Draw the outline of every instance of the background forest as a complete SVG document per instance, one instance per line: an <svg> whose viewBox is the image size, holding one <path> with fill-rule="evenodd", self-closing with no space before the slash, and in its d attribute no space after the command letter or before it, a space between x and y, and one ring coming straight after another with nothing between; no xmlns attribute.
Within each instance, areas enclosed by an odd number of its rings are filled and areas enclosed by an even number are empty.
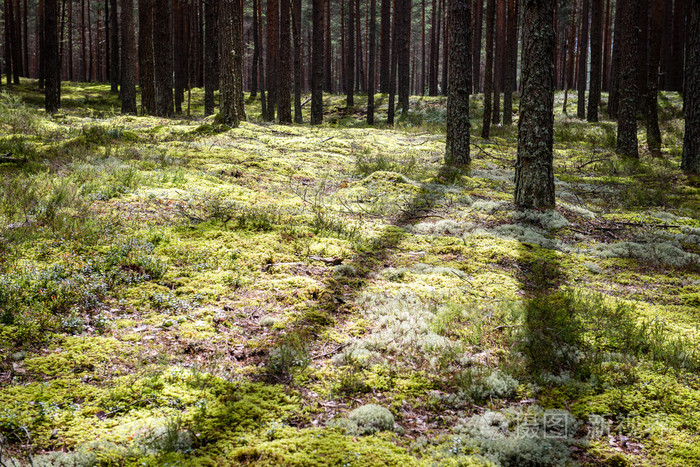
<svg viewBox="0 0 700 467"><path fill-rule="evenodd" d="M187 1L179 0L4 0L2 36L5 80L0 93L0 466L187 465L440 466L700 465L700 352L700 189L696 175L700 167L700 3L687 0L348 0Z"/></svg>

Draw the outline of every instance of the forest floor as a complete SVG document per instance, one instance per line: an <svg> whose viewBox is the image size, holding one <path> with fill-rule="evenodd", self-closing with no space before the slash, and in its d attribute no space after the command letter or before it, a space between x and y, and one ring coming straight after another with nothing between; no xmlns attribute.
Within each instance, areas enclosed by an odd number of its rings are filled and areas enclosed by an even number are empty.
<svg viewBox="0 0 700 467"><path fill-rule="evenodd" d="M608 120L593 125L562 114L563 94L557 94L555 129L556 212L519 213L511 202L518 125L493 128L490 140L480 139L480 95L472 103L472 169L464 172L443 165L445 101L441 98L411 98L411 111L394 127L366 127L361 97L354 112L346 112L342 96L327 96L324 126L270 124L259 121L259 101L246 101L249 120L234 130L202 117L202 93L193 92L193 118L120 117L118 100L103 85L64 83L61 113L47 117L35 82L29 81L0 96L0 183L0 462L39 465L529 465L700 465L700 219L700 186L679 171L683 129L679 95L660 95L663 158L650 157L640 128L641 161L624 160L614 154L616 124ZM381 122L387 97L378 96Z"/></svg>

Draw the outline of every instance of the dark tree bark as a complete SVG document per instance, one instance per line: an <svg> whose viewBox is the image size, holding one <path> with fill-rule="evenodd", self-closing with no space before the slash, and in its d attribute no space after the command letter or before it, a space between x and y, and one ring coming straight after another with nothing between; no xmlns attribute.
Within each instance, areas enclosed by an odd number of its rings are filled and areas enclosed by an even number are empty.
<svg viewBox="0 0 700 467"><path fill-rule="evenodd" d="M576 22L577 0L573 0L569 33L569 37L567 46L568 60L568 68L565 72L565 78L563 110L564 115L568 115L568 92L574 81L574 73L575 69L574 65L575 61L575 54L576 46L575 48L576 34Z"/></svg>
<svg viewBox="0 0 700 467"><path fill-rule="evenodd" d="M253 52L251 72L251 78L250 97L254 99L257 95L258 87L258 75L260 55L260 46L258 30L259 30L258 15L257 13L258 9L258 0L253 0L252 13L252 29L251 33L253 37Z"/></svg>
<svg viewBox="0 0 700 467"><path fill-rule="evenodd" d="M325 48L324 39L324 9L323 0L313 0L312 8L313 24L313 31L312 72L312 91L311 114L311 125L320 125L323 121L323 113L324 57Z"/></svg>
<svg viewBox="0 0 700 467"><path fill-rule="evenodd" d="M333 92L333 73L332 75L333 67L332 68L333 57L331 51L332 44L331 33L331 0L325 0L325 6L326 10L324 15L322 14L325 27L325 47L324 51L325 69L324 77L325 83L324 87L327 92Z"/></svg>
<svg viewBox="0 0 700 467"><path fill-rule="evenodd" d="M380 92L385 93L389 92L390 71L391 61L391 43L392 27L391 0L381 0L381 12L380 41Z"/></svg>
<svg viewBox="0 0 700 467"><path fill-rule="evenodd" d="M685 34L685 11L686 3L691 4L699 0L691 0L687 2L684 0L674 0L674 6L673 29L673 44L671 54L670 68L668 71L668 79L667 88L672 91L683 92L683 46Z"/></svg>
<svg viewBox="0 0 700 467"><path fill-rule="evenodd" d="M267 35L266 52L267 56L266 71L266 80L268 92L267 107L267 119L271 121L275 119L278 97L278 90L279 86L277 73L278 65L279 10L279 4L278 0L267 0Z"/></svg>
<svg viewBox="0 0 700 467"><path fill-rule="evenodd" d="M397 73L398 51L398 28L397 26L398 22L396 4L398 0L394 0L394 9L392 17L392 38L391 43L392 47L391 54L391 60L389 86L389 97L387 117L387 124L392 125L394 124L395 116L395 99L396 95Z"/></svg>
<svg viewBox="0 0 700 467"><path fill-rule="evenodd" d="M648 147L653 157L661 157L661 135L659 127L658 114L658 96L659 68L661 49L662 28L664 0L652 0L651 11L649 56L646 99L648 100L646 106L647 112L646 121L647 139Z"/></svg>
<svg viewBox="0 0 700 467"><path fill-rule="evenodd" d="M444 21L443 36L442 41L443 39L444 44L442 52L442 64L443 62L442 71L442 85L441 94L447 96L447 73L449 64L448 49L448 33L449 25L447 19L447 0L443 0L443 14L445 19Z"/></svg>
<svg viewBox="0 0 700 467"><path fill-rule="evenodd" d="M122 80L121 89L121 112L127 114L137 114L136 99L136 45L134 28L133 5L133 0L122 0L121 21L121 34L122 38L121 59Z"/></svg>
<svg viewBox="0 0 700 467"><path fill-rule="evenodd" d="M650 0L639 0L638 20L637 24L638 28L638 65L637 69L638 89L639 94L638 103L638 113L645 121L648 114L647 104L648 72L649 65L648 61L649 45L649 20Z"/></svg>
<svg viewBox="0 0 700 467"><path fill-rule="evenodd" d="M242 0L220 0L219 7L219 26L221 46L220 51L220 63L221 115L223 123L232 127L237 127L241 121L246 120L243 111L243 65L242 48L243 5Z"/></svg>
<svg viewBox="0 0 700 467"><path fill-rule="evenodd" d="M700 23L700 2L692 1L688 3L687 21L687 29L685 49L685 89L684 100L685 128L682 162L681 169L688 173L700 174L700 71Z"/></svg>
<svg viewBox="0 0 700 467"><path fill-rule="evenodd" d="M663 51L669 51L673 46L673 0L664 0L664 10L662 40L661 47ZM661 59L660 70L660 89L664 90L668 90L668 71L670 68L672 53L664 53Z"/></svg>
<svg viewBox="0 0 700 467"><path fill-rule="evenodd" d="M42 49L44 41L44 20L45 16L44 11L44 0L39 0L38 6L37 30L36 51L37 59L39 63L39 84L39 89L43 90L45 82L44 60L42 55L43 51ZM0 83L1 85L1 78Z"/></svg>
<svg viewBox="0 0 700 467"><path fill-rule="evenodd" d="M591 65L589 95L587 120L590 122L598 122L598 111L601 93L602 49L603 8L604 8L603 0L592 0L591 33L590 39L591 47Z"/></svg>
<svg viewBox="0 0 700 467"><path fill-rule="evenodd" d="M419 95L425 95L426 77L426 57L427 59L426 46L426 0L422 0L421 5L421 71L419 89Z"/></svg>
<svg viewBox="0 0 700 467"><path fill-rule="evenodd" d="M347 50L345 75L346 79L347 107L351 109L354 105L355 68L355 33L354 35L355 9L353 6L354 0L349 0L347 14Z"/></svg>
<svg viewBox="0 0 700 467"><path fill-rule="evenodd" d="M610 88L610 67L612 43L612 32L611 28L612 24L612 4L611 0L606 0L605 34L603 44L603 62L602 91L608 92Z"/></svg>
<svg viewBox="0 0 700 467"><path fill-rule="evenodd" d="M154 60L153 37L153 0L139 0L139 67L141 86L141 103L145 114L152 115L156 115L156 97Z"/></svg>
<svg viewBox="0 0 700 467"><path fill-rule="evenodd" d="M301 95L302 81L302 63L301 24L301 0L292 0L293 18L294 56L294 123L303 123Z"/></svg>
<svg viewBox="0 0 700 467"><path fill-rule="evenodd" d="M110 78L111 92L115 93L119 91L119 82L120 78L119 63L120 52L119 45L119 27L117 13L117 0L110 0L110 54L111 52L110 63L111 67L110 72ZM69 53L72 58L72 47L69 47ZM72 72L72 59L70 57L71 62L71 74ZM68 10L72 12L72 7ZM164 14L159 11L159 15ZM170 49L169 44L167 49Z"/></svg>
<svg viewBox="0 0 700 467"><path fill-rule="evenodd" d="M481 65L481 48L483 25L483 0L476 0L473 12L474 18L473 36L472 55L472 80L474 93L477 93L481 91L480 79Z"/></svg>
<svg viewBox="0 0 700 467"><path fill-rule="evenodd" d="M291 39L290 30L291 26L290 15L291 9L290 0L280 0L279 44L278 67L277 71L278 85L278 119L280 123L288 124L292 123L291 104L291 61L292 57L291 48Z"/></svg>
<svg viewBox="0 0 700 467"><path fill-rule="evenodd" d="M218 31L219 9L218 0L209 0L204 3L205 13L205 69L204 73L205 87L205 104L204 115L206 116L214 114L216 105L214 95L219 83L218 49L219 39Z"/></svg>
<svg viewBox="0 0 700 467"><path fill-rule="evenodd" d="M397 0L396 7L397 12L398 44L397 56L398 90L398 106L404 114L409 111L410 78L410 42L411 20L411 0Z"/></svg>
<svg viewBox="0 0 700 467"><path fill-rule="evenodd" d="M619 71L622 46L621 21L621 11L620 4L616 3L614 25L614 38L611 62L610 85L608 104L608 113L610 117L616 119L618 115L619 93Z"/></svg>
<svg viewBox="0 0 700 467"><path fill-rule="evenodd" d="M168 0L155 0L154 17L154 54L156 89L157 103L156 108L158 116L167 117L172 116L174 112L173 91L173 58L171 42L171 26L170 19L172 11L172 3Z"/></svg>
<svg viewBox="0 0 700 467"><path fill-rule="evenodd" d="M619 3L620 25L620 56L618 86L619 86L617 152L624 156L638 158L637 121L637 114L639 93L638 88L638 35L637 22L639 6L639 0L628 0Z"/></svg>
<svg viewBox="0 0 700 467"><path fill-rule="evenodd" d="M505 19L506 13L506 5L505 0L497 1L496 16L495 46L494 57L494 64L493 89L494 90L492 120L494 124L501 124L500 105L500 95L503 89L505 47L506 25Z"/></svg>
<svg viewBox="0 0 700 467"><path fill-rule="evenodd" d="M512 99L515 86L515 74L513 71L517 66L517 26L518 18L516 12L516 0L508 0L508 14L507 29L506 54L504 77L503 125L512 125L513 102Z"/></svg>
<svg viewBox="0 0 700 467"><path fill-rule="evenodd" d="M11 3L14 3L13 12L14 16L13 23L14 27L13 28L13 75L15 84L19 84L19 79L23 74L24 65L23 60L24 55L22 48L22 26L20 6L19 0L11 0Z"/></svg>
<svg viewBox="0 0 700 467"><path fill-rule="evenodd" d="M578 79L577 80L578 91L577 116L580 119L586 119L586 109L585 104L587 79L588 51L589 29L590 0L583 0L581 16L581 33L579 37Z"/></svg>
<svg viewBox="0 0 700 467"><path fill-rule="evenodd" d="M471 55L470 6L471 0L448 0L448 21L450 25L449 34L448 88L446 122L446 144L445 163L451 165L470 165L470 147L469 97L471 89Z"/></svg>
<svg viewBox="0 0 700 467"><path fill-rule="evenodd" d="M44 43L42 56L44 59L45 81L45 106L46 112L52 114L57 112L60 106L60 67L58 37L58 15L57 0L44 0Z"/></svg>
<svg viewBox="0 0 700 467"><path fill-rule="evenodd" d="M370 10L369 15L370 19L369 26L369 52L368 75L368 95L367 118L367 122L370 126L374 124L374 113L375 109L374 98L375 91L376 57L376 0L370 0Z"/></svg>
<svg viewBox="0 0 700 467"><path fill-rule="evenodd" d="M515 203L519 208L548 209L555 207L555 195L553 169L553 129L554 67L553 62L554 40L553 22L554 0L523 0L522 96L520 103L520 111L517 158L515 169Z"/></svg>
<svg viewBox="0 0 700 467"><path fill-rule="evenodd" d="M490 135L491 113L492 109L491 104L493 80L493 64L494 52L493 48L494 36L495 6L495 0L487 0L486 15L486 56L484 80L484 99L483 122L481 137L487 140Z"/></svg>

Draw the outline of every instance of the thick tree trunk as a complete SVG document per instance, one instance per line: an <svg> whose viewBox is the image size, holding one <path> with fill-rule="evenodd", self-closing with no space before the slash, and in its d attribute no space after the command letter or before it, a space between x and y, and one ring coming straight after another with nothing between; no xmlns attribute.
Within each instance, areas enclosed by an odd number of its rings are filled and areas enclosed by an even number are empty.
<svg viewBox="0 0 700 467"><path fill-rule="evenodd" d="M637 22L639 6L639 0L629 0L620 3L618 7L620 15L620 61L618 71L619 75L618 84L619 88L617 148L617 152L624 156L638 158L637 121L637 114L639 93L638 88L638 35Z"/></svg>
<svg viewBox="0 0 700 467"><path fill-rule="evenodd" d="M487 0L486 17L486 56L484 80L484 100L483 121L481 137L487 139L490 135L491 113L492 108L491 106L493 79L493 63L494 53L493 49L494 35L495 7L495 0Z"/></svg>
<svg viewBox="0 0 700 467"><path fill-rule="evenodd" d="M397 59L398 73L398 106L404 114L409 111L410 81L410 43L411 21L411 0L397 0L398 28L398 55Z"/></svg>
<svg viewBox="0 0 700 467"><path fill-rule="evenodd" d="M210 0L205 2L205 68L204 72L205 88L204 112L205 116L214 114L216 105L214 95L219 83L218 49L219 41L218 27L219 15L218 11L219 7L218 0Z"/></svg>
<svg viewBox="0 0 700 467"><path fill-rule="evenodd" d="M655 157L661 157L661 135L659 127L658 114L658 98L659 66L661 50L661 43L664 0L652 0L650 31L650 40L646 100L647 99L646 107L647 111L646 121L647 141L650 152Z"/></svg>
<svg viewBox="0 0 700 467"><path fill-rule="evenodd" d="M685 14L686 0L674 0L674 6L673 29L673 45L671 51L671 57L670 68L668 71L668 89L677 92L683 92L683 72L684 68L683 63L684 59L683 54L683 46L685 34ZM689 4L697 3L698 0L690 0L686 2Z"/></svg>
<svg viewBox="0 0 700 467"><path fill-rule="evenodd" d="M448 88L446 122L446 144L445 163L451 165L470 165L470 147L469 97L471 89L471 55L470 6L471 0L448 0L448 18L450 26L449 40L448 83Z"/></svg>
<svg viewBox="0 0 700 467"><path fill-rule="evenodd" d="M278 79L278 119L280 123L288 124L292 123L291 104L291 72L292 68L291 37L290 32L291 28L290 13L291 11L290 0L280 0L279 45L278 66L276 75Z"/></svg>
<svg viewBox="0 0 700 467"><path fill-rule="evenodd" d="M168 117L172 116L174 112L173 91L173 54L171 42L171 24L170 20L172 11L172 3L168 0L155 0L154 17L154 56L156 87L157 104L156 108L158 116Z"/></svg>
<svg viewBox="0 0 700 467"><path fill-rule="evenodd" d="M639 0L638 20L637 24L638 28L638 62L637 73L638 84L637 88L639 93L638 102L638 113L645 121L648 114L647 104L648 72L649 65L648 61L649 47L649 20L650 0Z"/></svg>
<svg viewBox="0 0 700 467"><path fill-rule="evenodd" d="M242 88L243 74L242 43L243 7L242 0L220 0L219 7L220 54L220 63L221 115L223 123L232 127L237 127L241 121L246 119L242 112L243 92Z"/></svg>
<svg viewBox="0 0 700 467"><path fill-rule="evenodd" d="M57 112L60 106L60 66L58 40L58 15L57 0L44 0L44 44L42 56L44 58L45 80L45 108L47 112L52 114Z"/></svg>
<svg viewBox="0 0 700 467"><path fill-rule="evenodd" d="M700 174L700 71L700 23L700 3L692 0L688 5L688 18L685 51L686 58L685 63L685 91L684 98L685 130L682 162L681 169L689 173Z"/></svg>
<svg viewBox="0 0 700 467"><path fill-rule="evenodd" d="M332 64L333 60L332 51L331 26L331 0L325 0L325 15L319 13L323 19L325 28L324 58L325 68L324 79L325 81L324 88L326 92L333 92L333 73L332 75L333 68Z"/></svg>
<svg viewBox="0 0 700 467"><path fill-rule="evenodd" d="M613 13L611 0L606 0L607 5L606 6L605 33L603 44L603 60L602 91L608 92L610 88L610 67L612 43L612 32L611 28L612 22L612 13Z"/></svg>
<svg viewBox="0 0 700 467"><path fill-rule="evenodd" d="M122 80L121 89L121 98L122 104L121 109L122 113L133 114L137 114L136 99L136 45L134 33L133 0L122 0L121 23L121 34L122 38L121 59Z"/></svg>
<svg viewBox="0 0 700 467"><path fill-rule="evenodd" d="M604 7L603 0L592 0L591 35L590 41L591 45L591 63L590 82L587 120L590 122L598 122L598 111L601 93L602 40L602 32L603 9Z"/></svg>
<svg viewBox="0 0 700 467"><path fill-rule="evenodd" d="M156 95L154 61L153 34L153 0L139 0L139 67L141 86L141 103L145 114L152 115L156 115Z"/></svg>
<svg viewBox="0 0 700 467"><path fill-rule="evenodd" d="M522 80L517 159L515 170L515 203L519 208L550 209L555 206L555 195L553 169L553 126L554 70L553 61L554 39L553 22L554 0L523 0L523 29Z"/></svg>
<svg viewBox="0 0 700 467"><path fill-rule="evenodd" d="M376 0L370 0L370 10L369 15L370 19L369 26L369 52L368 75L368 95L367 118L367 122L370 126L374 124L374 113L375 109L374 96L376 88L375 84L376 64Z"/></svg>
<svg viewBox="0 0 700 467"><path fill-rule="evenodd" d="M324 38L324 9L323 0L313 0L312 8L313 24L313 41L312 62L312 91L311 114L311 125L320 125L323 121L323 114L324 56L325 49Z"/></svg>
<svg viewBox="0 0 700 467"><path fill-rule="evenodd" d="M588 54L589 26L590 0L583 0L581 16L581 33L579 37L578 80L577 81L578 92L577 113L579 119L586 119L586 98Z"/></svg>

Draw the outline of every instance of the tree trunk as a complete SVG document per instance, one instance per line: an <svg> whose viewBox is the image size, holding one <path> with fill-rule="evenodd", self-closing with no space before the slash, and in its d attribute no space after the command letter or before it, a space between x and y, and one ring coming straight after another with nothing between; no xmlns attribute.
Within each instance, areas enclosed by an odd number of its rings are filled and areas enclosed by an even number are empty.
<svg viewBox="0 0 700 467"><path fill-rule="evenodd" d="M301 38L302 34L301 27L302 23L301 18L302 11L301 6L301 0L292 0L293 16L294 55L294 123L303 123L301 95L302 81L302 42Z"/></svg>
<svg viewBox="0 0 700 467"><path fill-rule="evenodd" d="M411 8L412 0L399 0L397 3L398 25L397 23L398 33L398 55L397 59L398 73L398 106L404 114L409 111L410 78L410 42L411 20Z"/></svg>
<svg viewBox="0 0 700 467"><path fill-rule="evenodd" d="M353 6L354 0L349 0L347 12L347 49L345 74L346 78L347 107L351 109L354 105L355 66L355 36L354 32L355 10Z"/></svg>
<svg viewBox="0 0 700 467"><path fill-rule="evenodd" d="M278 46L279 28L278 24L279 8L279 4L278 0L267 0L267 48L266 79L268 92L267 107L267 119L271 121L274 120L278 101L278 90L279 86L277 70L278 70Z"/></svg>
<svg viewBox="0 0 700 467"><path fill-rule="evenodd" d="M219 83L218 48L219 40L218 27L219 11L218 13L219 5L218 0L209 0L204 3L205 13L205 69L204 74L205 84L204 115L207 116L215 113L216 104L214 95Z"/></svg>
<svg viewBox="0 0 700 467"><path fill-rule="evenodd" d="M598 111L601 93L602 40L603 16L603 9L604 7L603 0L592 0L591 35L590 39L591 47L591 66L589 95L587 121L592 122L598 122Z"/></svg>
<svg viewBox="0 0 700 467"><path fill-rule="evenodd" d="M370 126L374 124L374 96L375 92L376 44L376 0L370 0L370 10L369 15L370 19L369 28L369 52L368 75L368 95L367 118L367 122Z"/></svg>
<svg viewBox="0 0 700 467"><path fill-rule="evenodd" d="M512 70L517 66L517 24L518 20L516 12L516 0L508 0L508 11L507 32L506 55L504 75L503 125L512 125L513 102L512 99L515 86L515 75Z"/></svg>
<svg viewBox="0 0 700 467"><path fill-rule="evenodd" d="M610 87L608 103L608 113L611 118L617 118L619 101L618 97L619 85L619 72L622 43L621 36L622 38L621 28L622 30L620 10L621 12L621 4L616 4L615 11L613 48L611 62L610 83Z"/></svg>
<svg viewBox="0 0 700 467"><path fill-rule="evenodd" d="M618 84L619 88L617 148L617 152L624 156L638 158L637 119L638 99L639 95L638 86L638 35L637 22L639 6L639 0L629 0L620 3L618 7L620 15L620 56Z"/></svg>
<svg viewBox="0 0 700 467"><path fill-rule="evenodd" d="M60 66L58 40L58 15L57 0L44 0L44 44L42 56L44 58L45 80L45 108L46 112L52 114L57 112L60 106Z"/></svg>
<svg viewBox="0 0 700 467"><path fill-rule="evenodd" d="M171 24L170 20L172 11L172 5L170 0L155 0L154 17L153 30L154 28L154 57L157 103L156 108L158 116L167 117L171 117L174 113L173 90L173 58L171 40L172 36L171 31Z"/></svg>
<svg viewBox="0 0 700 467"><path fill-rule="evenodd" d="M612 4L611 0L606 0L607 5L606 6L605 33L603 44L603 60L602 91L608 92L610 88L610 68L612 41L612 33L611 29L612 21Z"/></svg>
<svg viewBox="0 0 700 467"><path fill-rule="evenodd" d="M649 18L650 0L639 0L638 20L637 24L639 37L638 42L638 75L637 73L638 84L637 88L639 93L638 102L638 113L645 121L648 114L647 104L648 104L647 94L648 82L648 73L649 65L648 61L649 47Z"/></svg>
<svg viewBox="0 0 700 467"><path fill-rule="evenodd" d="M290 0L280 0L279 43L278 65L276 73L278 81L278 119L280 123L288 124L292 123L291 104L291 60L292 56L291 49L291 39L290 30L291 26L290 15L291 8L290 4Z"/></svg>
<svg viewBox="0 0 700 467"><path fill-rule="evenodd" d="M554 92L553 59L554 41L553 20L554 0L523 0L522 93L521 91L517 160L515 168L515 203L518 208L549 209L555 207L555 195L553 169L553 104Z"/></svg>
<svg viewBox="0 0 700 467"><path fill-rule="evenodd" d="M687 20L688 18L685 51L686 56L685 65L685 91L684 98L685 130L682 162L681 169L689 173L700 174L700 74L697 70L700 70L700 3L692 0L688 5Z"/></svg>
<svg viewBox="0 0 700 467"><path fill-rule="evenodd" d="M572 8L568 43L567 47L568 59L568 69L566 70L564 102L563 103L563 113L568 116L568 91L573 84L575 55L576 27L576 22L577 0L574 0Z"/></svg>
<svg viewBox="0 0 700 467"><path fill-rule="evenodd" d="M333 77L332 73L333 69L332 65L333 59L332 53L331 24L331 0L325 0L325 16L322 11L318 14L323 18L325 28L324 59L325 69L324 78L325 82L324 87L327 92L333 92Z"/></svg>
<svg viewBox="0 0 700 467"><path fill-rule="evenodd" d="M483 121L481 137L487 140L490 135L491 113L492 108L491 106L493 79L493 60L494 56L493 52L494 32L495 10L495 0L487 0L486 15L486 56L484 80L484 100Z"/></svg>
<svg viewBox="0 0 700 467"><path fill-rule="evenodd" d="M505 46L506 26L505 20L506 12L506 4L505 0L497 1L496 16L496 21L495 44L496 48L494 54L494 62L493 91L494 89L493 103L492 122L497 125L501 123L500 106L500 95L503 89L504 67Z"/></svg>
<svg viewBox="0 0 700 467"><path fill-rule="evenodd" d="M145 114L152 115L156 115L156 95L154 61L153 34L153 0L139 0L139 66L141 86L141 103Z"/></svg>
<svg viewBox="0 0 700 467"><path fill-rule="evenodd" d="M590 0L583 0L581 16L581 33L579 39L578 80L577 81L578 91L577 114L577 118L582 119L586 119L586 95L588 55L589 25Z"/></svg>
<svg viewBox="0 0 700 467"><path fill-rule="evenodd" d="M481 68L481 48L483 24L483 0L475 0L475 7L473 12L474 18L472 57L472 80L474 93L477 93L481 91L481 80L480 76Z"/></svg>
<svg viewBox="0 0 700 467"><path fill-rule="evenodd" d="M658 114L658 97L659 65L660 61L662 28L664 0L652 0L651 16L649 58L646 96L647 102L646 107L647 111L646 124L648 147L653 157L661 157L661 135L659 127Z"/></svg>
<svg viewBox="0 0 700 467"><path fill-rule="evenodd" d="M387 117L387 124L392 125L394 124L395 116L395 99L396 95L397 73L398 47L398 22L396 5L398 0L394 0L394 9L392 17L392 38L391 43L392 47L391 54L391 60L389 86L389 97Z"/></svg>
<svg viewBox="0 0 700 467"><path fill-rule="evenodd" d="M239 125L240 121L245 120L245 115L241 113L243 99L242 80L243 76L242 43L243 7L242 0L220 0L219 7L219 26L221 46L220 63L221 115L223 123L235 128Z"/></svg>
<svg viewBox="0 0 700 467"><path fill-rule="evenodd" d="M471 89L471 55L470 6L471 0L449 0L448 5L449 35L448 88L446 122L446 144L445 163L451 165L470 165L470 147L469 97Z"/></svg>
<svg viewBox="0 0 700 467"><path fill-rule="evenodd" d="M685 34L685 0L674 0L674 7L673 30L673 46L671 50L671 57L670 68L668 71L668 89L677 92L683 92L683 45ZM689 4L695 3L699 0L690 0Z"/></svg>
<svg viewBox="0 0 700 467"><path fill-rule="evenodd" d="M119 69L119 27L117 13L117 0L110 0L110 43L111 51L110 63L111 67L110 72L110 78L111 92L115 93L119 91L119 82L120 78ZM69 51L71 63L71 74L72 72L72 47L69 46ZM166 3L165 0L160 0L158 4ZM164 14L159 10L158 16ZM169 42L168 43L168 50L170 49ZM72 12L72 6L70 10Z"/></svg>
<svg viewBox="0 0 700 467"><path fill-rule="evenodd" d="M381 4L380 49L380 92L385 93L389 92L390 71L391 63L391 43L392 27L391 0L381 0Z"/></svg>
<svg viewBox="0 0 700 467"><path fill-rule="evenodd" d="M122 102L121 111L126 114L137 114L136 99L136 46L134 34L133 0L122 0L121 21L121 34L122 38L121 59L122 80L120 93Z"/></svg>
<svg viewBox="0 0 700 467"><path fill-rule="evenodd" d="M323 110L324 58L325 47L324 40L324 9L323 0L313 0L312 9L313 44L312 59L312 91L311 114L311 125L320 125L323 121Z"/></svg>

